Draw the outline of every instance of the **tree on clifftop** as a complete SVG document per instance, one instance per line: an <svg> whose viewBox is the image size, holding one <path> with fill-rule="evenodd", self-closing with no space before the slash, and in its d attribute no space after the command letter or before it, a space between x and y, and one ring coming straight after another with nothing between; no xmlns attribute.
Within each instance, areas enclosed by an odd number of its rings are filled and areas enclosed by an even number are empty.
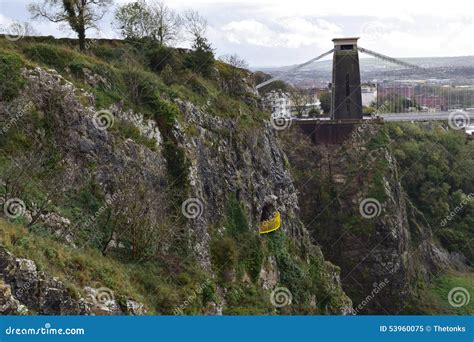
<svg viewBox="0 0 474 342"><path fill-rule="evenodd" d="M197 12L192 10L187 10L183 17L184 21L183 22L186 33L191 37L193 52L189 54L186 60L186 65L195 71L207 77L211 75L214 64L214 53L211 45L206 37L207 25L207 20Z"/></svg>
<svg viewBox="0 0 474 342"><path fill-rule="evenodd" d="M162 2L155 2L148 4L143 0L139 0L119 7L115 13L114 26L124 38L133 40L148 39L160 45L170 45L179 39L182 27L182 19L180 15L168 7Z"/></svg>
<svg viewBox="0 0 474 342"><path fill-rule="evenodd" d="M70 27L78 36L80 49L85 51L86 45L86 30L93 28L97 28L96 23L102 19L107 9L113 2L113 0L44 0L38 3L33 3L29 5L29 10L34 19L46 19L55 23L67 23Z"/></svg>

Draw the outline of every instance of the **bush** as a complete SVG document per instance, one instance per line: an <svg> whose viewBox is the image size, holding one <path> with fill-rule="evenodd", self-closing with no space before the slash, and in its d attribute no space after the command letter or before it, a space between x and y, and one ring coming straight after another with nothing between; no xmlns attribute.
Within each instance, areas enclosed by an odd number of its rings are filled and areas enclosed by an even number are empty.
<svg viewBox="0 0 474 342"><path fill-rule="evenodd" d="M164 70L165 67L169 65L173 69L176 71L182 69L182 64L181 57L175 49L164 46L160 46L152 49L147 53L147 56L149 61L149 65L150 69L157 73L159 73Z"/></svg>
<svg viewBox="0 0 474 342"><path fill-rule="evenodd" d="M234 197L232 197L229 202L226 212L227 230L233 237L238 238L243 234L249 232L249 227L248 223L247 218L239 201Z"/></svg>
<svg viewBox="0 0 474 342"><path fill-rule="evenodd" d="M187 55L185 61L185 65L189 68L195 72L200 74L206 77L210 77L212 73L214 65L214 54L212 49L206 38L198 36L196 36L193 46L194 50Z"/></svg>
<svg viewBox="0 0 474 342"><path fill-rule="evenodd" d="M27 57L35 61L53 68L59 72L63 72L68 65L75 59L75 53L69 50L64 49L59 47L46 44L33 44L23 49Z"/></svg>
<svg viewBox="0 0 474 342"><path fill-rule="evenodd" d="M156 99L159 87L160 86L153 74L144 71L137 68L131 68L122 72L122 76L126 86L129 98L132 103L137 106L152 106Z"/></svg>
<svg viewBox="0 0 474 342"><path fill-rule="evenodd" d="M21 74L21 68L24 64L20 56L10 53L0 53L0 100L5 101L11 100L17 96L24 85L24 80Z"/></svg>
<svg viewBox="0 0 474 342"><path fill-rule="evenodd" d="M211 252L212 262L214 266L218 272L222 280L225 282L227 281L226 276L227 272L233 270L237 267L238 257L238 247L234 239L230 237L225 237L221 239L214 239L211 244Z"/></svg>

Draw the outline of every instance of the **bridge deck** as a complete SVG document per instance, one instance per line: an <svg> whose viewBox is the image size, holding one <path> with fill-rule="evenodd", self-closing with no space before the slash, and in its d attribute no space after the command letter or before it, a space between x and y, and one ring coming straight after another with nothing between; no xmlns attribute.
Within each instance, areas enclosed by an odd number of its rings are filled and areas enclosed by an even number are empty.
<svg viewBox="0 0 474 342"><path fill-rule="evenodd" d="M368 120L378 120L388 122L417 121L448 121L452 112L415 112L413 113L386 113L375 116L366 116L361 120L345 120L343 121L333 120L329 117L309 118L292 118L292 122L299 124L335 124L344 123L353 124L362 123ZM465 115L469 118L470 122L474 124L474 111L464 111Z"/></svg>

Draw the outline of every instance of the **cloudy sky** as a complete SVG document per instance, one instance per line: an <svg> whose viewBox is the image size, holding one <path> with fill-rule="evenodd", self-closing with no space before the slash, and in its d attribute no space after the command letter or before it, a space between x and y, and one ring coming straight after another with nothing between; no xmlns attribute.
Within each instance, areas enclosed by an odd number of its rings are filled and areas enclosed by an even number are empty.
<svg viewBox="0 0 474 342"><path fill-rule="evenodd" d="M169 0L164 2L176 11L192 8L198 11L209 20L209 30L208 35L218 55L236 53L244 58L253 66L277 66L294 64L303 62L330 49L332 45L331 39L335 37L360 36L359 45L395 57L457 56L474 55L474 5L472 0L428 1L421 0L371 1L342 0L310 1L297 0L279 1L258 1ZM27 3L40 0L0 0L0 26L6 27L14 22L29 21L29 15L26 9ZM41 22L32 22L36 30L44 35L73 36L69 31L60 30L56 24ZM110 24L113 16L112 8L101 24L101 32L89 34L104 37L117 37ZM115 4L123 4L132 0L116 0Z"/></svg>

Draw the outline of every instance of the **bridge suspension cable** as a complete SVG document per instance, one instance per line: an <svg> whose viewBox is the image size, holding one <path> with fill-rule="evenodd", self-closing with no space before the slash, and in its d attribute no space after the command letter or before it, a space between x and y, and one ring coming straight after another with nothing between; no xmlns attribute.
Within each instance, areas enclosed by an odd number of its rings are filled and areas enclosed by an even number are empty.
<svg viewBox="0 0 474 342"><path fill-rule="evenodd" d="M422 67L394 58L381 54L371 50L366 49L362 47L357 47L360 52L365 53L374 57L377 58L381 59L385 61L403 66L410 68L424 70Z"/></svg>
<svg viewBox="0 0 474 342"><path fill-rule="evenodd" d="M261 83L256 86L256 89L258 89L273 82L278 79L285 75L300 69L312 63L317 61L330 54L334 52L334 49L332 49L328 51L304 63L298 65L286 71L278 77L274 77L266 81Z"/></svg>

